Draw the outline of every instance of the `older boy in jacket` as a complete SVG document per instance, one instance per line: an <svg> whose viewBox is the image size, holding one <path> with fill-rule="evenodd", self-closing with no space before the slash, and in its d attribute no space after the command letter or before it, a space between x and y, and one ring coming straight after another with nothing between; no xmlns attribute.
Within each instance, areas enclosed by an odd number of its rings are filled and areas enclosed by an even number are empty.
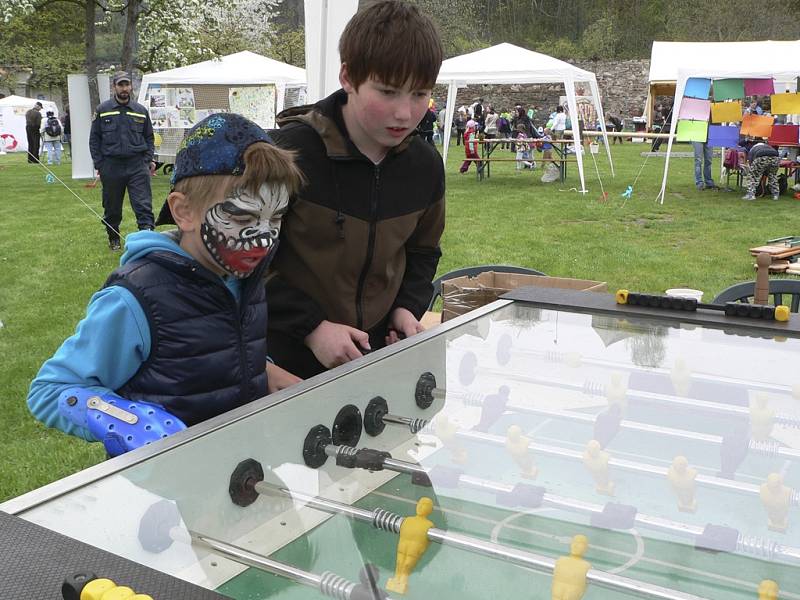
<svg viewBox="0 0 800 600"><path fill-rule="evenodd" d="M427 307L440 254L439 243L444 225L444 176L442 160L435 148L415 134L415 128L425 113L442 59L441 41L431 21L406 2L386 1L373 4L353 16L340 39L342 89L314 105L290 109L278 116L279 130L271 133L279 146L296 151L307 184L291 201L281 234L281 248L271 266L266 285L270 297L269 334L271 355L277 364L304 378L354 359L366 352L423 330L419 321Z"/></svg>

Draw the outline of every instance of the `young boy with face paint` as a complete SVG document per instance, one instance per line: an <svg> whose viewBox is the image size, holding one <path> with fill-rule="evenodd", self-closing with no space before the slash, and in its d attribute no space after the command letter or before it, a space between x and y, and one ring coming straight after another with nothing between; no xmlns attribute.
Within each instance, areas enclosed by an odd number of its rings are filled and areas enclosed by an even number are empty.
<svg viewBox="0 0 800 600"><path fill-rule="evenodd" d="M142 231L128 235L121 264L92 299L76 331L41 368L30 389L27 403L34 416L45 424L90 441L102 441L112 457L254 400L298 379L267 361L267 307L262 275L274 252L289 196L299 188L302 178L291 153L276 146L262 128L237 114L212 115L190 130L177 155L171 191L157 223L174 222L179 229L165 233Z"/></svg>
<svg viewBox="0 0 800 600"><path fill-rule="evenodd" d="M365 352L421 332L420 320L432 295L432 282L441 254L439 244L444 225L444 173L442 160L435 148L416 135L416 128L426 112L442 59L441 41L432 22L409 3L392 0L377 2L357 13L346 26L339 42L341 90L311 106L292 108L278 115L280 129L271 133L279 146L296 151L307 183L291 201L281 234L281 246L271 266L266 285L270 299L269 332L270 352L277 364L304 378L361 356Z"/></svg>

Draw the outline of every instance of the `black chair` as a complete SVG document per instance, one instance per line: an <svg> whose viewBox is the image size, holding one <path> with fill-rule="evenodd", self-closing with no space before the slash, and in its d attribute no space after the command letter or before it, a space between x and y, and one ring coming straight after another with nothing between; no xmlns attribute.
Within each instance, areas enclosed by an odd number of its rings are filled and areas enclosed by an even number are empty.
<svg viewBox="0 0 800 600"><path fill-rule="evenodd" d="M774 305L786 305L790 307L790 312L796 313L800 311L800 280L788 279L769 279L769 295ZM723 304L727 302L740 302L749 303L753 302L755 282L743 282L732 286L724 290L714 298L713 303L718 304Z"/></svg>
<svg viewBox="0 0 800 600"><path fill-rule="evenodd" d="M539 271L529 268L505 265L482 265L457 269L444 274L433 282L433 293L427 310L431 311L437 299L442 297L442 283L447 280L463 276L475 276L481 273L492 271L502 273L511 273L535 275L543 276L545 274Z"/></svg>

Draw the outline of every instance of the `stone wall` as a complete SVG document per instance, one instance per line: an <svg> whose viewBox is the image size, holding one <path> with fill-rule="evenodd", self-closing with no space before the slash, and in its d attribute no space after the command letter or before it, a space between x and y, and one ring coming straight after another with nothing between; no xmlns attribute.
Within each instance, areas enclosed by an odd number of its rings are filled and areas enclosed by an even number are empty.
<svg viewBox="0 0 800 600"><path fill-rule="evenodd" d="M648 89L649 59L614 61L569 61L578 67L596 73L604 111L618 114L627 119L643 114ZM471 105L477 98L482 97L486 104L492 104L496 109L511 110L517 104L536 108L538 113L549 114L557 104L560 96L565 95L563 83L552 84L503 84L470 86L458 90L456 106ZM445 86L437 86L434 95L438 104L443 105L447 92ZM577 87L581 84L576 84L576 92L580 95L591 95L587 85L583 91Z"/></svg>

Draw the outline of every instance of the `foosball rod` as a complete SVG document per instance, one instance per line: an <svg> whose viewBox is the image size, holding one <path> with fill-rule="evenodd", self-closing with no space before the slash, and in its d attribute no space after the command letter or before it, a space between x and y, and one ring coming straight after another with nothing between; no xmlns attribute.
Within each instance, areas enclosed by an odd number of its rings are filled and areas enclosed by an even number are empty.
<svg viewBox="0 0 800 600"><path fill-rule="evenodd" d="M632 292L621 288L615 295L616 304L638 306L650 308L671 310L687 312L696 312L701 309L723 312L727 316L773 321L785 322L789 320L791 314L788 306L782 305L777 306L734 302L728 302L721 304L702 303L693 298L684 298Z"/></svg>
<svg viewBox="0 0 800 600"><path fill-rule="evenodd" d="M328 571L324 572L320 575L307 571L286 563L272 559L226 542L190 530L191 543L209 550L239 563L256 568L318 590L324 595L339 600L367 600L388 599L385 593L375 586L354 583L340 576Z"/></svg>
<svg viewBox="0 0 800 600"><path fill-rule="evenodd" d="M368 510L324 498L318 497L260 481L251 483L259 494L269 496L277 492L290 498L295 501L304 503L311 508L332 514L340 514L349 518L371 524L374 528L392 533L399 534L404 517L382 509ZM542 572L553 573L556 560L523 550L472 537L431 527L427 532L427 536L430 541L494 558L503 559ZM590 569L586 576L588 581L605 588L632 593L643 598L656 598L664 600L708 600L706 598L635 580L595 569Z"/></svg>
<svg viewBox="0 0 800 600"><path fill-rule="evenodd" d="M512 499L520 496L517 486L493 481L464 474L458 470L445 467L426 468L414 463L393 458L390 453L373 449L338 446L331 443L324 446L324 453L337 460L337 465L347 468L358 468L373 471L385 470L412 475L412 483L428 487L434 486L438 489L450 487L461 487L494 494L505 499ZM738 533L736 541L737 548L741 553L771 558L778 556L796 561L800 560L800 548L784 546L772 540ZM543 486L530 486L542 492L535 494L537 501L532 503L523 501L517 505L526 508L537 508L542 505L581 514L597 515L603 513L604 508L600 505L547 493ZM703 535L704 528L659 517L642 514L637 511L628 527L634 524L650 529L683 537L695 539ZM356 465L357 455L362 456Z"/></svg>
<svg viewBox="0 0 800 600"><path fill-rule="evenodd" d="M748 380L726 376L692 372L691 378L712 383L717 383L737 385L755 390L787 393L792 395L792 386ZM581 356L580 360L586 364L614 369L651 374L670 375L672 370L662 367L641 367L634 364L615 361L605 359ZM543 351L528 349L514 349L513 352L542 359L548 362L564 362L568 360L568 353L555 351Z"/></svg>
<svg viewBox="0 0 800 600"><path fill-rule="evenodd" d="M689 398L683 398L672 395L628 389L625 396L632 399L673 404L694 409L699 409L718 414L745 416L749 419L750 414L747 408L722 404L714 402ZM603 384L588 380L582 384L568 382L552 378L521 375L510 375L501 369L487 368L480 368L483 372L500 377L505 381L509 380L540 385L546 385L579 391L589 395L604 395L606 386ZM800 427L800 420L790 415L776 414L774 418L775 423L796 428ZM438 398L440 394L445 394L446 390L435 388L434 397Z"/></svg>
<svg viewBox="0 0 800 600"><path fill-rule="evenodd" d="M627 420L620 420L619 428L684 439L692 441L700 441L720 446L724 443L722 436L667 427ZM595 424L597 420L596 416L583 413L578 413L549 409L543 409L509 403L505 406L508 411L560 419L583 422L589 424ZM748 449L767 456L774 456L791 460L800 460L800 450L782 446L779 442L761 441L748 439ZM469 399L465 404L470 405Z"/></svg>

